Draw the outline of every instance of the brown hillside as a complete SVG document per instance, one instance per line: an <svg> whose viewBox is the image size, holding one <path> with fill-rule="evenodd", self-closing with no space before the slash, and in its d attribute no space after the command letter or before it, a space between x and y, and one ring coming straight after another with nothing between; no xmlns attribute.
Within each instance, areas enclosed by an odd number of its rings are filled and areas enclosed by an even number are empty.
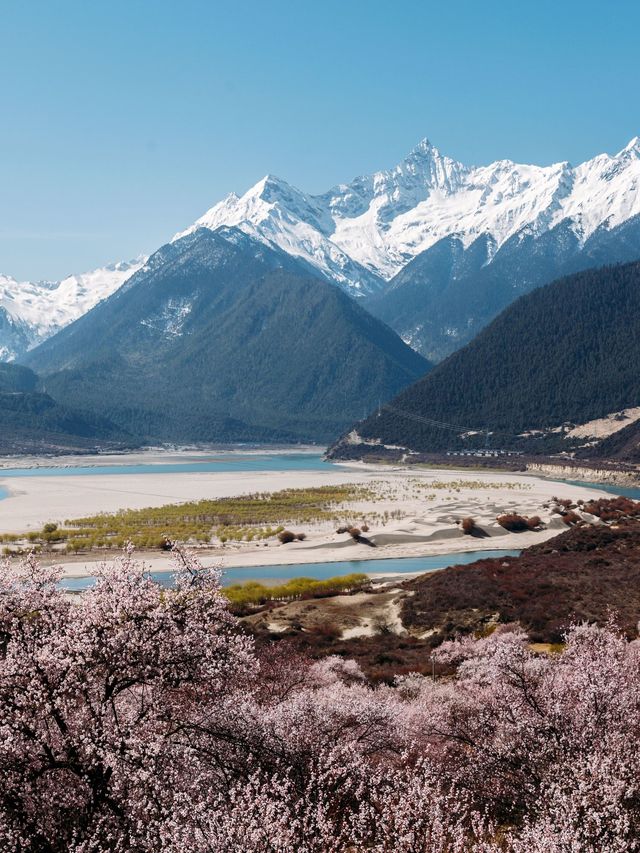
<svg viewBox="0 0 640 853"><path fill-rule="evenodd" d="M482 629L492 622L520 622L534 642L561 642L563 630L573 621L605 622L612 611L627 635L635 637L640 616L640 521L624 520L617 526L585 526L574 528L547 542L529 548L518 557L481 560L468 566L456 566L409 581L404 586L415 594L404 600L402 616L404 625L413 633L422 630L435 630L434 639L445 639L456 633Z"/></svg>

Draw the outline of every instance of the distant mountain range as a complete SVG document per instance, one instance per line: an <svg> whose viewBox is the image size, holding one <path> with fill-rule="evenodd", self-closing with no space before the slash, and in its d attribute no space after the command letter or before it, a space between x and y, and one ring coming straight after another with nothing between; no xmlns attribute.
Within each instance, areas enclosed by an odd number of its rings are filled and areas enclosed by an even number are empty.
<svg viewBox="0 0 640 853"><path fill-rule="evenodd" d="M306 260L352 293L363 294L379 291L413 259L447 237L456 236L466 248L484 235L489 245L487 261L491 261L497 250L518 233L539 235L568 220L582 245L600 228L612 229L640 213L640 138L635 138L614 158L604 153L575 168L565 162L546 167L520 165L504 159L484 167L469 167L446 156L425 139L396 167L340 185L321 195L308 195L269 174L241 197L232 194L205 213L186 233L198 227L214 228L231 224L259 239Z"/></svg>
<svg viewBox="0 0 640 853"><path fill-rule="evenodd" d="M68 276L60 281L20 282L9 276L0 274L0 361L11 361L19 357L85 313L100 301L110 295L144 264L145 259L141 257L131 261L118 263L81 274Z"/></svg>
<svg viewBox="0 0 640 853"><path fill-rule="evenodd" d="M640 461L640 262L579 272L518 298L471 342L348 432L330 451L335 458L360 458L383 451L385 447L430 453L488 447L534 453L570 451L584 457L617 456L630 461Z"/></svg>
<svg viewBox="0 0 640 853"><path fill-rule="evenodd" d="M203 227L161 248L117 291L22 359L42 376L47 393L64 406L81 410L147 442L280 441L330 441L353 421L424 374L431 365L344 292L319 275L310 265L235 228L219 227L215 232Z"/></svg>
<svg viewBox="0 0 640 853"><path fill-rule="evenodd" d="M596 265L640 258L640 140L635 138L615 156L602 154L574 168L566 162L544 167L517 164L507 160L472 168L446 156L424 139L397 167L359 178L318 195L309 195L270 175L239 197L234 193L215 205L174 240L203 228L234 227L255 239L294 258L355 297L398 332L407 343L432 360L439 360L463 345L516 297L561 275ZM141 260L50 284L19 283L0 276L0 357L14 359L111 294L145 261Z"/></svg>
<svg viewBox="0 0 640 853"><path fill-rule="evenodd" d="M506 160L473 169L444 156L425 139L397 167L340 185L321 195L308 195L269 175L242 196L230 195L152 255L53 282L28 283L0 276L0 360L25 363L41 377L31 390L1 392L6 437L30 428L52 437L51 447L104 441L110 443L252 441L332 441L357 421L359 426L334 451L349 457L362 437L364 450L384 443L419 450L461 449L490 439L505 447L545 453L570 447L597 454L596 443L564 436L565 426L604 417L640 405L634 376L640 365L637 351L636 265L585 273L537 291L552 279L590 267L640 259L640 141L637 137L615 156L600 155L581 165L523 166ZM636 421L600 447L629 458L636 453Z"/></svg>
<svg viewBox="0 0 640 853"><path fill-rule="evenodd" d="M614 157L604 153L576 167L565 162L546 167L520 165L504 159L484 167L469 167L442 154L425 139L396 168L362 177L317 196L308 195L273 176L267 176L242 196L231 195L206 212L190 229L231 225L310 264L363 303L398 332L405 341L429 359L440 360L472 339L491 319L518 296L557 277L595 265L640 259L640 139L636 137Z"/></svg>

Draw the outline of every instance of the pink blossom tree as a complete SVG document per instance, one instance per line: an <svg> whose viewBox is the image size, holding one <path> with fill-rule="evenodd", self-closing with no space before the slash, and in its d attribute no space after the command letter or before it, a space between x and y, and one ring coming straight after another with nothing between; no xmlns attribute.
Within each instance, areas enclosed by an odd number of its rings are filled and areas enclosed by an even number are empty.
<svg viewBox="0 0 640 853"><path fill-rule="evenodd" d="M504 626L488 637L445 643L436 653L452 674L434 681L417 675L402 677L395 686L371 687L355 662L331 657L312 663L295 654L283 642L260 650L228 611L216 571L204 571L189 554L176 551L176 584L169 590L155 585L128 550L113 566L102 566L97 584L75 603L59 589L57 571L40 567L32 556L15 572L5 564L0 579L0 850L7 853L185 853L497 853L594 853L638 850L640 834L639 758L640 714L640 650L610 626L574 626L560 655L533 654L522 631Z"/></svg>
<svg viewBox="0 0 640 853"><path fill-rule="evenodd" d="M81 605L72 604L56 586L57 573L39 567L32 557L14 577L5 566L0 589L0 822L1 850L84 851L158 849L160 827L171 817L174 794L198 779L198 750L210 750L209 772L225 784L226 762L234 760L227 745L229 705L234 693L255 676L256 664L250 640L236 631L220 592L216 573L202 572L188 556L180 556L175 589L165 590L152 582L128 552L112 567L102 567L97 585L85 594Z"/></svg>

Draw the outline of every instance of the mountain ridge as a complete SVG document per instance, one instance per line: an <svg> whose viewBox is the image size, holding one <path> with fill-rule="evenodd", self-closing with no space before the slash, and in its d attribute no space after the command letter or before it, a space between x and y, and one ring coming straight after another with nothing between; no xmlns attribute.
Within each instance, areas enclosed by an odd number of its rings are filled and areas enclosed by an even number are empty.
<svg viewBox="0 0 640 853"><path fill-rule="evenodd" d="M566 161L546 166L519 164L505 158L483 166L468 166L442 153L425 138L396 166L339 184L320 194L309 194L270 174L241 195L232 193L209 209L190 226L174 235L174 241L203 227L212 230L229 226L306 264L308 268L360 300L429 360L439 360L464 344L515 297L554 278L597 263L623 262L640 257L640 139L635 137L615 155L600 154L574 167ZM22 282L0 275L0 358L14 359L79 316L123 284L147 259L140 257L129 268L108 272L108 268L62 280L56 284ZM462 281L446 272L425 281L418 259L439 253L442 242L458 241L468 269ZM474 264L468 262L479 241L485 245L485 255ZM600 247L596 257L589 255L594 242ZM480 290L486 295L486 304L477 303ZM565 242L571 243L571 257L567 257ZM464 303L476 300L471 312ZM618 237L625 230L625 246Z"/></svg>
<svg viewBox="0 0 640 853"><path fill-rule="evenodd" d="M83 273L69 275L57 281L20 282L10 276L0 274L0 360L14 360L78 318L117 289L146 262L146 257L141 256L128 262L118 262Z"/></svg>
<svg viewBox="0 0 640 853"><path fill-rule="evenodd" d="M312 229L323 252L314 258L314 244L296 249L330 276L334 271L327 264L329 249L336 251L336 264L344 264L343 255L388 282L408 262L444 237L457 235L467 246L483 233L489 236L498 248L526 226L539 234L568 218L580 243L585 241L601 226L612 228L640 213L640 142L637 136L615 155L599 154L575 167L566 161L546 166L519 164L509 160L498 160L486 166L467 166L444 155L425 138L396 166L340 184L319 195L306 194L281 179L268 175L241 196L231 194L208 211L178 237L198 227L214 227L231 224L287 251L287 242L301 223ZM356 280L347 284L364 294L377 288L359 287ZM342 285L348 275L342 268Z"/></svg>
<svg viewBox="0 0 640 853"><path fill-rule="evenodd" d="M332 440L354 416L365 412L380 397L389 396L430 369L429 363L403 343L397 335L338 288L308 270L307 266L232 227L217 230L201 229L161 248L113 295L24 357L25 363L42 374L49 392L59 401L109 419L132 434L149 441Z"/></svg>

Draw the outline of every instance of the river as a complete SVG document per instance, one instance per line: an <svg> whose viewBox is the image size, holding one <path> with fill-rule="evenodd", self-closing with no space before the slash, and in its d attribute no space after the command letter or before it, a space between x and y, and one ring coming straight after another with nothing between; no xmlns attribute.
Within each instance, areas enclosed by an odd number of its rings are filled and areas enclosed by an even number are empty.
<svg viewBox="0 0 640 853"><path fill-rule="evenodd" d="M314 452L283 452L263 453L236 451L229 451L221 454L204 455L200 458L189 458L185 461L130 464L116 462L109 464L94 463L90 464L0 468L0 479L11 478L84 476L100 476L195 473L202 472L214 473L317 470L335 470L334 466L323 459L321 454Z"/></svg>
<svg viewBox="0 0 640 853"><path fill-rule="evenodd" d="M592 483L581 481L562 481L573 485L596 489L600 491L604 491L612 494L616 496L622 496L630 498L634 500L640 500L640 488L636 487L626 487L614 485L610 485L599 483Z"/></svg>
<svg viewBox="0 0 640 853"><path fill-rule="evenodd" d="M497 557L516 556L521 552L517 550L486 550L482 551L456 552L443 555L332 562L258 566L226 569L222 574L222 586L256 580L260 581L281 580L304 577L321 580L354 573L388 576L432 572L452 565L467 564L483 559ZM66 578L61 581L61 586L70 591L81 591L95 584L95 578L91 577ZM174 580L171 572L150 572L150 576L163 586L170 586Z"/></svg>

